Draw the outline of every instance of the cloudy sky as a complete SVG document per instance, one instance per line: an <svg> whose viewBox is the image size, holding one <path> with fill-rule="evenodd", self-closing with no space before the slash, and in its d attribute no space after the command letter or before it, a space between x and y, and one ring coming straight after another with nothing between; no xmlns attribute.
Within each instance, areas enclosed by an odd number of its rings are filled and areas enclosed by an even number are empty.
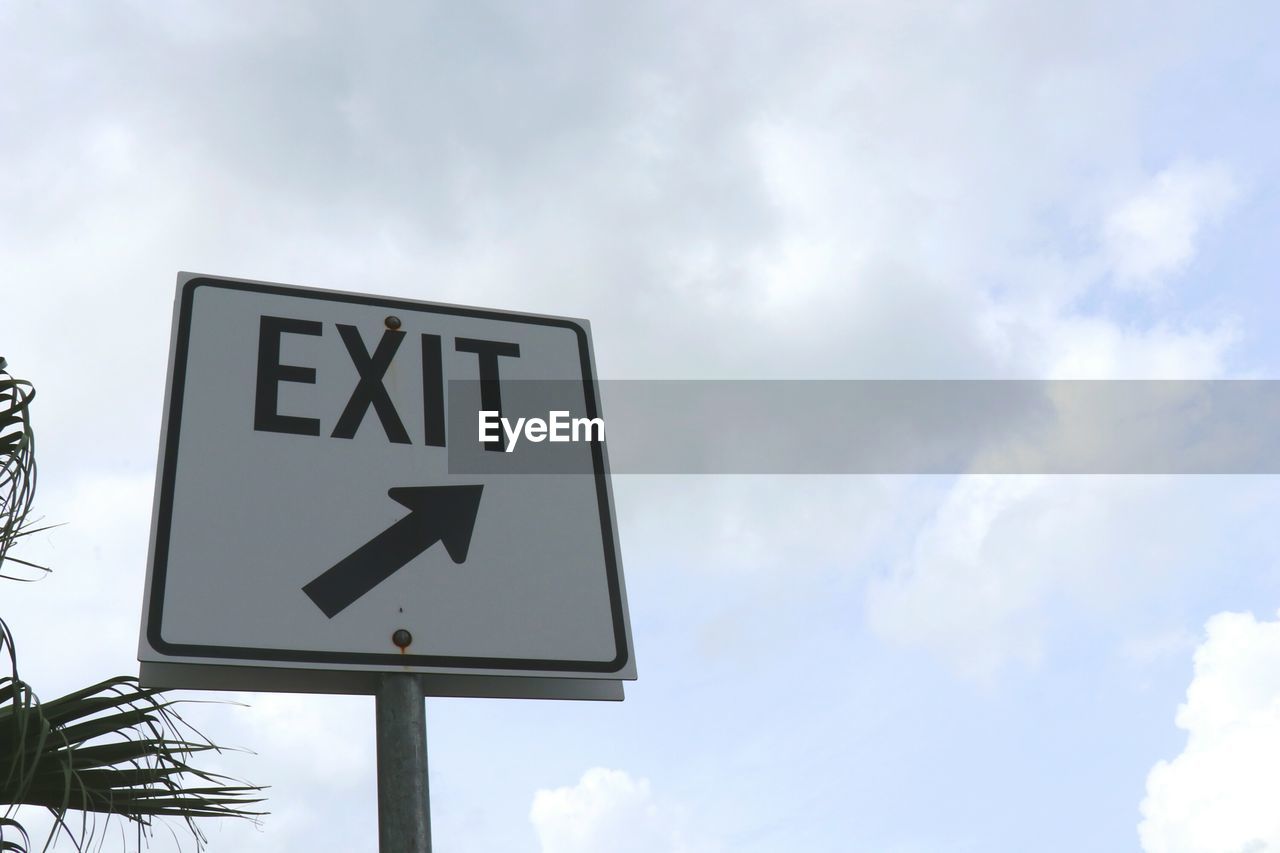
<svg viewBox="0 0 1280 853"><path fill-rule="evenodd" d="M135 656L176 272L182 270L590 319L603 378L1273 378L1279 372L1280 114L1280 16L1270 2L954 2L523 4L136 2L45 4L0 0L0 353L38 388L39 514L63 525L25 546L56 571L41 583L3 587L3 614L18 638L24 676L46 697L136 667ZM428 701L433 823L438 850L690 853L751 851L1264 853L1280 850L1280 536L1272 477L634 477L614 483L639 675L622 704L446 699ZM192 706L191 715L217 740L253 751L219 760L226 771L272 787L264 821L206 825L212 851L371 850L376 828L371 698L241 694L242 706ZM191 848L178 827L156 833L152 850Z"/></svg>

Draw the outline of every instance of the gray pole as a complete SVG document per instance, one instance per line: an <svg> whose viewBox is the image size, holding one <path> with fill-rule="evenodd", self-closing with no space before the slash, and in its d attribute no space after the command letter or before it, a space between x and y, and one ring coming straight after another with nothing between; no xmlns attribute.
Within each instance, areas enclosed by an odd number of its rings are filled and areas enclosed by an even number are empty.
<svg viewBox="0 0 1280 853"><path fill-rule="evenodd" d="M407 673L383 673L380 678L376 699L376 740L380 853L431 853L424 694L419 675Z"/></svg>

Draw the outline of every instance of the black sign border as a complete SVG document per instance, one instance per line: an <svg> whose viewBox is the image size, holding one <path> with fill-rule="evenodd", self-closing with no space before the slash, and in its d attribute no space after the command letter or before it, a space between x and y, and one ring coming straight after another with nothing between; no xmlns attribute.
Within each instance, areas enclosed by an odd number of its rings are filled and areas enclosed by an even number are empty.
<svg viewBox="0 0 1280 853"><path fill-rule="evenodd" d="M591 441L591 448L616 655L611 661L476 657L379 653L333 652L173 643L162 638L163 605L169 556L172 513L194 295L200 286L290 297L564 328L577 336L587 417L600 417L589 342L585 329L574 320L386 297L198 275L182 284L169 388L163 458L154 535L146 638L155 652L174 657L237 661L264 661L332 665L384 666L399 669L541 671L575 673L618 673L626 667L630 659L607 471L601 441Z"/></svg>

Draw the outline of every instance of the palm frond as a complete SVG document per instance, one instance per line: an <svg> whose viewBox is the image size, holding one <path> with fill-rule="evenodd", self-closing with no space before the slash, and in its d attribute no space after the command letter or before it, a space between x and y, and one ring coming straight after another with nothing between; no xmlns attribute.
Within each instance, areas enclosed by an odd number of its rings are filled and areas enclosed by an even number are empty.
<svg viewBox="0 0 1280 853"><path fill-rule="evenodd" d="M252 809L263 789L197 768L192 761L203 754L223 751L184 720L173 701L159 691L142 688L134 677L110 678L45 703L19 675L16 645L7 624L0 618L0 666L7 660L9 674L0 676L0 853L28 853L31 838L14 813L22 805L42 806L51 812L55 822L44 849L63 833L79 851L117 816L135 825L140 836L153 832L155 818L181 818L202 850L206 839L194 820L205 817L257 817L265 813ZM31 579L2 573L6 562L45 572L47 568L7 555L15 539L47 528L28 521L37 479L30 405L35 393L30 383L12 378L0 357L0 578ZM75 826L68 818L73 811L81 815Z"/></svg>
<svg viewBox="0 0 1280 853"><path fill-rule="evenodd" d="M30 382L13 378L7 371L4 359L0 357L0 577L6 577L3 573L5 560L11 546L17 538L36 531L27 523L35 490L37 472L34 454L35 443L30 421L30 404L36 393ZM43 571L48 569L28 562L14 560L25 566Z"/></svg>
<svg viewBox="0 0 1280 853"><path fill-rule="evenodd" d="M67 832L66 816L70 810L122 817L149 831L154 817L183 819L201 848L205 839L194 819L204 817L257 817L265 813L251 808L262 800L262 787L239 783L228 777L198 769L190 761L201 753L223 751L190 726L161 692L142 688L133 677L115 677L48 702L39 703L28 685L12 677L0 681L0 756L10 756L10 766L0 773L0 802L41 806L51 810L58 825ZM79 832L73 834L78 844L92 839L93 827L83 823Z"/></svg>
<svg viewBox="0 0 1280 853"><path fill-rule="evenodd" d="M24 827L16 821L7 817L0 817L0 853L7 851L14 851L18 853L25 853L30 842L29 836ZM11 835L9 839L4 838L7 831ZM15 835L19 840L13 840Z"/></svg>

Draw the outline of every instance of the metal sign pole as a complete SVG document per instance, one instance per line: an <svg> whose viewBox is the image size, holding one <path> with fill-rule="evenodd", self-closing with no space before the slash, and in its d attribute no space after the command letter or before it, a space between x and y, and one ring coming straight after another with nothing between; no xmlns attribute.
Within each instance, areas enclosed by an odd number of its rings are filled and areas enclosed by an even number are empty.
<svg viewBox="0 0 1280 853"><path fill-rule="evenodd" d="M385 673L380 678L376 698L376 744L378 783L379 853L431 853L424 694L419 676L411 673Z"/></svg>

